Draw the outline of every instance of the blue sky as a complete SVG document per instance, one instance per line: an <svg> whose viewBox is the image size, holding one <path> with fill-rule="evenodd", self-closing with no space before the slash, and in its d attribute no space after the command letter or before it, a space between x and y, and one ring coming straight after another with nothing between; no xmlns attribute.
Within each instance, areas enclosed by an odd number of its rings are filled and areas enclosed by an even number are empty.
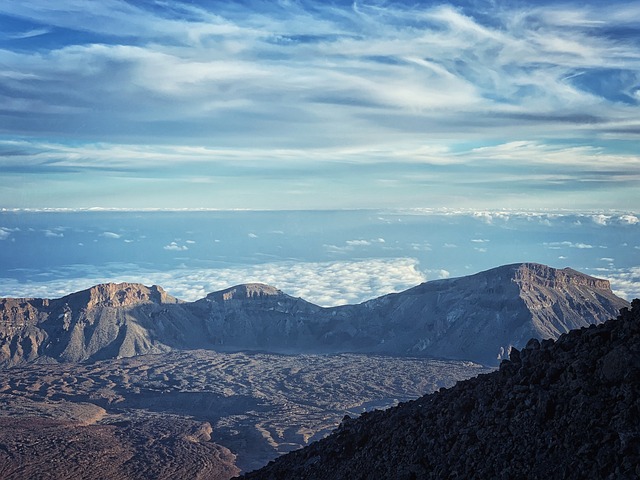
<svg viewBox="0 0 640 480"><path fill-rule="evenodd" d="M262 2L74 0L29 0L0 2L0 208L89 207L148 208L292 209L410 207L640 210L640 48L640 6L639 2L532 2L472 1L463 3L266 1Z"/></svg>

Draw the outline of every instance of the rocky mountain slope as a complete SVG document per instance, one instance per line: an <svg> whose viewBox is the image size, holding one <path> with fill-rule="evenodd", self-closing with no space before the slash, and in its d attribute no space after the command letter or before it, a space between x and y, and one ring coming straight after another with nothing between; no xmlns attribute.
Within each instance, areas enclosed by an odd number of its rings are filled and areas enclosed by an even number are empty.
<svg viewBox="0 0 640 480"><path fill-rule="evenodd" d="M617 319L564 334L556 341L531 339L522 351L512 350L510 359L502 362L498 371L461 382L452 387L384 411L367 412L355 420L345 417L339 428L328 437L300 450L281 457L262 469L244 476L247 480L292 478L321 480L336 479L414 479L418 478L483 479L491 478L572 479L634 479L640 477L640 320L640 300L634 300L631 310L623 309Z"/></svg>
<svg viewBox="0 0 640 480"><path fill-rule="evenodd" d="M613 295L608 280L598 279L567 268L561 270L538 264L525 263L503 266L470 276L427 282L404 292L375 299L364 304L390 333L384 334L385 344L380 350L406 352L456 358L467 358L489 364L495 364L507 356L511 345L520 348L531 338L555 338L569 330L604 321L617 315L618 311L629 303ZM395 332L406 332L402 337Z"/></svg>
<svg viewBox="0 0 640 480"><path fill-rule="evenodd" d="M137 284L122 283L118 284L104 284L54 300L42 299L0 299L0 364L9 365L45 358L67 361L95 360L149 353L159 353L170 349L156 338L156 331L162 328L162 316L187 318L187 312L180 309L180 301L167 294L160 286L147 287Z"/></svg>
<svg viewBox="0 0 640 480"><path fill-rule="evenodd" d="M516 264L497 268L466 277L428 282L403 292L384 296L358 305L324 308L290 296L270 286L259 284L242 285L211 294L193 303L180 302L159 288L133 284L104 284L55 300L31 299L0 299L0 365L13 365L32 360L83 361L165 352L174 349L259 350L283 353L321 353L354 352L448 357L496 364L514 346L519 347L530 338L554 338L572 328L605 321L628 303L612 294L608 282L568 269L559 270L536 264Z"/></svg>

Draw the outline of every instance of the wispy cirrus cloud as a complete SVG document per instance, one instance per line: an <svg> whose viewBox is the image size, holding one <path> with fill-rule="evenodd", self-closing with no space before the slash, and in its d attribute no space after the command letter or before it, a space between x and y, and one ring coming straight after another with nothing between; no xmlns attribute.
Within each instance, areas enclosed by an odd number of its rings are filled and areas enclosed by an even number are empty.
<svg viewBox="0 0 640 480"><path fill-rule="evenodd" d="M594 4L535 4L473 3L441 4L288 2L212 3L39 0L0 4L11 39L0 38L1 169L21 180L33 206L49 198L66 199L67 205L114 206L121 198L140 205L181 202L190 207L197 197L213 206L257 208L288 205L290 195L304 208L318 208L339 178L351 188L331 197L337 206L441 204L462 205L467 197L493 208L504 204L557 203L561 197L570 205L622 205L640 177L640 160L634 147L639 130L637 107L640 101L640 56L637 51L639 14L633 2L615 2L605 8ZM241 195L215 194L209 186L223 184L230 177ZM0 203L16 202L15 188L7 185L0 190ZM167 201L165 181L177 179L176 196ZM83 181L99 188L83 188L79 173L95 172ZM127 172L127 188L116 188Z"/></svg>
<svg viewBox="0 0 640 480"><path fill-rule="evenodd" d="M236 6L216 5L216 12L179 3L148 8L114 0L106 2L56 2L39 2L1 7L0 13L82 32L104 35L100 42L63 45L45 54L4 52L5 60L42 78L69 80L67 86L46 82L42 97L55 102L56 92L77 93L68 99L88 100L91 93L103 93L92 101L118 102L126 115L148 115L154 120L162 119L162 112L199 117L227 108L227 116L247 110L266 113L275 104L288 107L278 113L283 122L309 117L304 106L325 105L314 110L314 115L328 120L336 111L351 122L365 113L360 108L367 105L418 116L424 119L470 111L509 114L544 112L549 115L570 111L599 118L609 116L630 120L618 106L607 109L592 91L569 81L589 73L588 69L636 68L639 60L633 41L613 40L588 22L615 26L622 21L619 17L591 8L566 9L563 16L582 19L561 27L546 8L497 9L490 25L473 12L448 5L417 7L356 5L340 7L313 3ZM142 92L162 94L179 101L163 108L152 95L139 96ZM124 108L133 97L138 108ZM25 87L25 93L32 98L36 93ZM487 118L480 118L475 127L480 128ZM549 117L540 121L548 130Z"/></svg>

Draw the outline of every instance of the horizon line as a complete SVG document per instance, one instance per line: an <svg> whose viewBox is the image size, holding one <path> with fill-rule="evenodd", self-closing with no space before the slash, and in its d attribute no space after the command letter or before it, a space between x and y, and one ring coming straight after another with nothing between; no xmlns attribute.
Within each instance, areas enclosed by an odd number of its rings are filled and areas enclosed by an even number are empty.
<svg viewBox="0 0 640 480"><path fill-rule="evenodd" d="M130 212L134 213L175 212L348 212L366 211L424 214L462 214L485 213L501 213L520 214L524 213L539 214L626 214L633 214L640 213L640 210L622 209L580 209L558 208L512 208L508 207L500 208L441 207L355 207L333 208L228 208L202 207L12 207L0 207L0 213L89 213Z"/></svg>

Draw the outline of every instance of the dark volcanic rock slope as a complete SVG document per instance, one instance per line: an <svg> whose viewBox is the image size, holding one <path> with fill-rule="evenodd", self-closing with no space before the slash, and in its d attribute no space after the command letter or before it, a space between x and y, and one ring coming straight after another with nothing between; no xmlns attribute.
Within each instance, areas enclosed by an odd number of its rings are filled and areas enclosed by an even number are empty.
<svg viewBox="0 0 640 480"><path fill-rule="evenodd" d="M625 308L617 319L562 335L556 342L531 340L522 351L513 350L509 361L504 360L498 371L459 383L455 386L388 410L366 413L354 420L346 418L338 429L328 437L303 449L281 457L262 469L246 475L245 479L422 479L505 479L520 478L543 479L635 479L640 477L640 300L634 300L631 311Z"/></svg>
<svg viewBox="0 0 640 480"><path fill-rule="evenodd" d="M261 350L279 353L327 353L350 352L434 356L471 360L493 365L506 356L511 346L521 347L529 338L554 338L570 329L607 320L628 303L611 292L608 281L597 279L569 269L558 270L538 264L517 264L497 268L466 277L428 282L401 293L388 295L357 305L322 308L263 284L239 285L192 303L180 302L159 288L133 284L106 284L54 300L30 299L0 299L0 365L13 365L26 361L52 359L63 361L94 360L163 352L173 349Z"/></svg>

